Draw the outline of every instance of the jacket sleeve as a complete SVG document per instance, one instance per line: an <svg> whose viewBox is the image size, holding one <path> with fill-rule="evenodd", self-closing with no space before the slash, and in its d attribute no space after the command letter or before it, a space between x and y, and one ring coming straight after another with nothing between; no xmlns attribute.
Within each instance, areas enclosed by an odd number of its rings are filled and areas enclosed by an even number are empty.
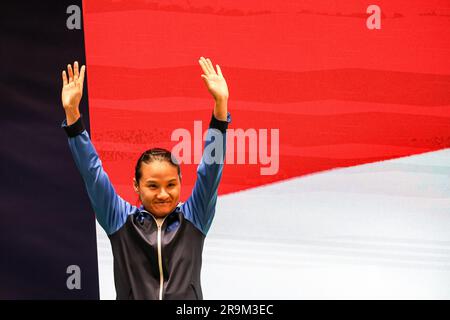
<svg viewBox="0 0 450 320"><path fill-rule="evenodd" d="M223 121L217 120L213 115L207 134L202 158L197 170L197 178L191 195L186 202L182 204L182 210L186 218L194 224L205 236L208 232L215 214L215 208L217 200L218 187L221 179L226 151L226 132L228 125L231 121L229 112L227 116L227 121Z"/></svg>
<svg viewBox="0 0 450 320"><path fill-rule="evenodd" d="M102 163L91 141L88 133L85 129L81 116L74 124L67 126L66 120L63 121L62 128L67 132L69 145L73 158L85 184L86 189L98 221L108 235L113 233L123 226L126 221L128 215L133 212L133 206L121 198L116 192L102 166Z"/></svg>

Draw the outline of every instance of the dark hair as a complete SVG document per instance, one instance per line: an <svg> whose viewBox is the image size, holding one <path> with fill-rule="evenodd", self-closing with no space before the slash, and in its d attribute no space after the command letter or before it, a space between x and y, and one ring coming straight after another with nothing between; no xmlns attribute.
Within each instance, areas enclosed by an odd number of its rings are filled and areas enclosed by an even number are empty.
<svg viewBox="0 0 450 320"><path fill-rule="evenodd" d="M177 168L177 172L181 181L181 171L180 166L176 158L172 155L170 151L162 148L153 148L144 152L140 157L137 162L135 169L135 179L138 184L141 177L142 177L141 168L142 162L149 164L154 161L165 161L169 163Z"/></svg>

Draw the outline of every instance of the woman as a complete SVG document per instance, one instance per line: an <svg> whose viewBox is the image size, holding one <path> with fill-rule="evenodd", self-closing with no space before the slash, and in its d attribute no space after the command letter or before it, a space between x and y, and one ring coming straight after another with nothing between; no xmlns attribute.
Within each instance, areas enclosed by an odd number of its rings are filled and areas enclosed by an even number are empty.
<svg viewBox="0 0 450 320"><path fill-rule="evenodd" d="M111 243L114 260L114 274L117 299L203 299L200 280L203 243L214 216L218 187L222 174L226 132L230 117L227 111L228 91L226 82L217 64L217 73L210 60L201 57L199 63L203 71L202 78L215 101L215 105L205 145L218 142L220 161L211 161L212 155L204 153L197 171L197 179L191 195L185 203L180 203L181 176L180 167L169 151L158 148L146 150L137 161L133 184L142 204L139 208L123 200L115 191L107 175L102 168L102 164L85 128L79 110L79 104L82 97L85 68L84 64L79 71L78 63L74 62L74 68L69 64L67 70L62 72L63 85L62 92L62 102L66 115L62 125L68 136L69 145L76 164L82 176L97 219L108 235Z"/></svg>

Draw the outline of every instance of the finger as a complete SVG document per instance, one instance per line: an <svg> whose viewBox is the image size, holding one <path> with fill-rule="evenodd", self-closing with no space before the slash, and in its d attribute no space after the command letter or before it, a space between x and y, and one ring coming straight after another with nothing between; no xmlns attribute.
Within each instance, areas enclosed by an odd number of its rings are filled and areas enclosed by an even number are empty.
<svg viewBox="0 0 450 320"><path fill-rule="evenodd" d="M73 80L73 72L72 67L69 63L68 66L68 70L69 78L69 82L72 82Z"/></svg>
<svg viewBox="0 0 450 320"><path fill-rule="evenodd" d="M207 86L208 84L208 77L202 74L201 76L204 81Z"/></svg>
<svg viewBox="0 0 450 320"><path fill-rule="evenodd" d="M202 57L201 59L203 62L203 63L208 71L208 74L213 73L213 71L210 67L208 63L206 58Z"/></svg>
<svg viewBox="0 0 450 320"><path fill-rule="evenodd" d="M62 71L62 75L63 85L67 85L68 83L67 76L65 71Z"/></svg>
<svg viewBox="0 0 450 320"><path fill-rule="evenodd" d="M216 74L216 72L214 68L210 59L208 57L206 60L209 68L213 74Z"/></svg>
<svg viewBox="0 0 450 320"><path fill-rule="evenodd" d="M217 64L216 66L218 75L222 77L223 77L223 76L220 66Z"/></svg>
<svg viewBox="0 0 450 320"><path fill-rule="evenodd" d="M79 76L79 66L77 61L75 61L74 64L74 79L77 80L78 80Z"/></svg>
<svg viewBox="0 0 450 320"><path fill-rule="evenodd" d="M82 86L84 82L85 72L85 66L84 64L81 68L79 79Z"/></svg>
<svg viewBox="0 0 450 320"><path fill-rule="evenodd" d="M204 72L204 74L208 75L209 73L209 71L205 63L202 59L204 57L200 58L199 63L201 67L203 72Z"/></svg>

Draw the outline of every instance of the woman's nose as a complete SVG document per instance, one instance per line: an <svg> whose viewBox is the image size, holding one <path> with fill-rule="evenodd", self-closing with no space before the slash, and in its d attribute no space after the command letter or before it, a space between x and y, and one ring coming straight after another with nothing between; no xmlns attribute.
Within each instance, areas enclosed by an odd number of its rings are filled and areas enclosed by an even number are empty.
<svg viewBox="0 0 450 320"><path fill-rule="evenodd" d="M163 188L161 188L160 193L158 195L159 198L167 198L169 195L167 191Z"/></svg>

